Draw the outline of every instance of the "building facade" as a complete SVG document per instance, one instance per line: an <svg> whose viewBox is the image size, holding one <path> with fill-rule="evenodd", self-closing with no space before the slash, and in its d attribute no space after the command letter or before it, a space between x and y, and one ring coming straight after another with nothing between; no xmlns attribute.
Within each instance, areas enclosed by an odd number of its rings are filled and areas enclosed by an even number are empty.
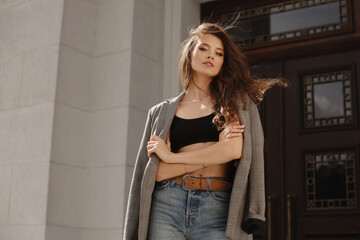
<svg viewBox="0 0 360 240"><path fill-rule="evenodd" d="M246 24L240 26L244 31L232 33L247 53L253 74L264 77L282 76L289 81L289 88L270 90L260 108L266 141L265 152L267 211L267 228L265 232L255 235L255 239L351 240L360 238L359 197L359 97L360 31L359 0L300 0L238 1L168 0L1 0L0 6L0 239L59 240L116 240L121 239L128 193L135 159L144 127L147 111L152 106L167 98L177 95L182 90L177 71L180 44L186 37L189 28L203 21L224 21Z"/></svg>
<svg viewBox="0 0 360 240"><path fill-rule="evenodd" d="M45 239L90 240L94 239L113 240L121 238L129 186L133 168L148 109L164 99L178 94L181 89L177 73L177 61L179 46L186 34L189 26L198 24L200 20L200 2L195 1L133 0L6 0L0 2L0 185L0 240L21 239L38 240Z"/></svg>

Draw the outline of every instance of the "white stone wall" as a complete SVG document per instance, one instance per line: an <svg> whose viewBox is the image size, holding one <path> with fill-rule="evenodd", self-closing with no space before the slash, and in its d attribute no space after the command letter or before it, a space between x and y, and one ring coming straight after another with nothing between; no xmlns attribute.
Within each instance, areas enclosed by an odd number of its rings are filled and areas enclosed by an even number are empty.
<svg viewBox="0 0 360 240"><path fill-rule="evenodd" d="M128 121L130 108L130 103L131 68L133 51L134 1L130 0L109 0L105 1L85 0L65 0L60 50L59 67L54 124L47 219L46 239L52 240L63 239L75 240L82 239L90 240L95 239L118 239L122 234L124 209L126 191L125 184L130 169L126 164L126 157L128 145L128 130L132 123Z"/></svg>
<svg viewBox="0 0 360 240"><path fill-rule="evenodd" d="M56 102L49 191L47 239L62 239L64 235L69 239L119 239L122 234L123 222L129 187L135 158L141 138L148 108L162 100L163 43L164 39L164 1L129 0L125 1L114 0L100 1L79 0L75 1L65 0L64 17L62 29L59 68Z"/></svg>
<svg viewBox="0 0 360 240"><path fill-rule="evenodd" d="M59 44L63 4L62 0L55 1L37 0L1 0L0 5L0 236L0 240L25 239L35 239L40 240L45 239L45 233L49 175L55 94L57 75Z"/></svg>
<svg viewBox="0 0 360 240"><path fill-rule="evenodd" d="M126 206L132 173L148 109L166 98L177 95L181 90L177 72L179 44L186 37L188 27L198 23L199 13L199 2L192 0L39 0L0 0L0 211L0 240L26 239L33 240L106 240L121 239Z"/></svg>

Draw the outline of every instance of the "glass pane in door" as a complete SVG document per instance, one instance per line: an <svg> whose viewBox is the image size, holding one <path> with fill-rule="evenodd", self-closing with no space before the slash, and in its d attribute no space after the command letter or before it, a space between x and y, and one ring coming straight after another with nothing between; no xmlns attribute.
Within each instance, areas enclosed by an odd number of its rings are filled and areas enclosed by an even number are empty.
<svg viewBox="0 0 360 240"><path fill-rule="evenodd" d="M308 129L351 124L353 123L351 85L351 79L352 73L350 69L349 70L325 72L320 73L303 75L302 80L303 87L302 91L303 103L303 118L304 123L303 128Z"/></svg>
<svg viewBox="0 0 360 240"><path fill-rule="evenodd" d="M356 189L355 185L356 181L355 164L355 150L350 150L346 151L335 151L329 152L323 151L305 153L305 175L307 210L312 210L350 208L356 208Z"/></svg>

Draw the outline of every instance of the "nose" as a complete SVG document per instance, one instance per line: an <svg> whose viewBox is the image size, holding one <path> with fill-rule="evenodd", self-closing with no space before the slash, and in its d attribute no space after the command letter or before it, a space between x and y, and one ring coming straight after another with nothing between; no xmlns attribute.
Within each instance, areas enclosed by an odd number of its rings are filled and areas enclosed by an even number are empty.
<svg viewBox="0 0 360 240"><path fill-rule="evenodd" d="M209 54L207 58L215 59L213 58L215 57L211 54Z"/></svg>

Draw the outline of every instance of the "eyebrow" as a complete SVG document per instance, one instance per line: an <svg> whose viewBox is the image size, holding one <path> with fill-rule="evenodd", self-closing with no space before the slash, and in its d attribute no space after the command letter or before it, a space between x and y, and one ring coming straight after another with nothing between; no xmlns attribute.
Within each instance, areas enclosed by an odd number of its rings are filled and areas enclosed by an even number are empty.
<svg viewBox="0 0 360 240"><path fill-rule="evenodd" d="M210 45L206 43L202 43L199 45L205 45L209 47L210 47ZM221 48L220 48L215 48L223 51L225 50Z"/></svg>

